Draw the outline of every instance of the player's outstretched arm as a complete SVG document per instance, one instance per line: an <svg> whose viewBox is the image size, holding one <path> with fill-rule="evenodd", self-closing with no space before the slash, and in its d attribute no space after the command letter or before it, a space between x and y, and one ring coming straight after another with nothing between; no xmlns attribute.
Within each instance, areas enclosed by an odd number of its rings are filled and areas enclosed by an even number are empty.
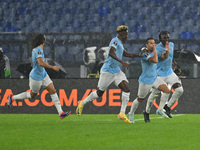
<svg viewBox="0 0 200 150"><path fill-rule="evenodd" d="M140 53L139 55L127 52L128 51L124 50L123 55L124 57L128 57L132 58L137 57L141 57Z"/></svg>
<svg viewBox="0 0 200 150"><path fill-rule="evenodd" d="M42 56L41 58L37 58L37 61L40 66L47 68L53 69L55 71L59 71L59 67L55 66L48 65L48 64L43 61Z"/></svg>
<svg viewBox="0 0 200 150"><path fill-rule="evenodd" d="M130 63L125 62L118 57L115 52L117 50L115 48L111 47L109 52L109 56L110 56L114 59L118 61L127 69L129 68L130 64Z"/></svg>

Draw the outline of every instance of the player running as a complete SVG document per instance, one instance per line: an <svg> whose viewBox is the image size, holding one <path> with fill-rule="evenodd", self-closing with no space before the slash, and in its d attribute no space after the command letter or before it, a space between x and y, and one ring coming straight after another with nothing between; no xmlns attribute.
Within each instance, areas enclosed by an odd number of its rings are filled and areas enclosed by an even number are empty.
<svg viewBox="0 0 200 150"><path fill-rule="evenodd" d="M52 81L48 75L45 69L46 68L48 68L53 69L53 70L58 72L60 67L54 66L49 65L43 61L45 61L43 50L46 40L46 39L45 35L41 34L37 34L39 35L36 35L32 42L32 49L33 47L32 54L32 59L31 64L33 68L32 69L29 75L29 84L31 91L32 92L24 92L17 95L10 95L8 98L7 106L10 107L11 107L12 103L14 100L18 100L30 98L35 98L41 87L44 87L50 94L52 100L59 114L60 119L62 119L71 114L71 111L65 112L62 110L58 96L55 89Z"/></svg>
<svg viewBox="0 0 200 150"><path fill-rule="evenodd" d="M92 92L89 96L82 101L79 101L76 111L77 115L81 115L83 108L88 102L92 101L97 98L102 96L104 92L108 87L110 84L114 82L116 86L118 86L122 91L122 101L120 113L119 112L118 118L123 120L127 123L131 123L131 121L126 117L125 112L129 98L130 94L129 83L125 75L121 70L119 66L120 62L127 70L129 68L130 64L130 63L125 62L122 60L122 56L133 58L134 57L139 57L139 55L136 55L128 52L124 49L123 44L127 40L128 36L128 27L123 25L122 26L118 26L116 31L117 33L117 37L113 38L110 43L109 46L109 54L104 64L101 69L100 76L98 83L98 86L97 91Z"/></svg>
<svg viewBox="0 0 200 150"><path fill-rule="evenodd" d="M138 97L134 100L129 113L128 112L129 119L133 124L134 122L134 116L133 116L140 103L142 102L150 91L151 88L157 89L165 93L166 95L166 97L162 97L164 102L164 100L167 101L167 96L169 95L170 91L164 81L160 79L157 75L156 71L158 59L156 50L155 45L155 40L152 38L148 38L146 41L146 53L143 53L142 55L143 57L141 58L142 72L141 76L139 78L139 84L138 93ZM168 116L162 111L164 110L160 110L161 115L166 118L168 118ZM145 48L141 49L144 50ZM149 120L150 121L145 121L147 122L151 121Z"/></svg>
<svg viewBox="0 0 200 150"><path fill-rule="evenodd" d="M166 105L165 101L162 101L162 97L166 97L167 95L164 93L162 93L160 102L159 107L158 111L157 109L157 114L160 114L159 110L163 109L163 106L166 111L166 115L167 114L169 118L172 118L171 111L170 107L174 104L177 99L183 94L183 88L181 82L181 81L177 75L173 72L172 66L174 47L174 43L170 42L169 43L170 35L168 31L161 31L159 35L159 39L160 43L156 46L156 50L158 54L158 58L157 73L160 78L167 83L167 84L170 88L172 87L175 91L172 95L168 103ZM143 117L145 117L149 115L154 99L157 98L160 91L153 89L148 99L146 109L146 116ZM167 100L169 98L169 94L168 96ZM174 60L174 64L176 64L175 62ZM167 49L165 48L168 47Z"/></svg>

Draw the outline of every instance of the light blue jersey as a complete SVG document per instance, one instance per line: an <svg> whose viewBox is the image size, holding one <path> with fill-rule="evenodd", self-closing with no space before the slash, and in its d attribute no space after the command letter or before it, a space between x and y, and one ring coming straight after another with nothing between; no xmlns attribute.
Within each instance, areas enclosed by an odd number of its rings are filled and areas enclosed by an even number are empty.
<svg viewBox="0 0 200 150"><path fill-rule="evenodd" d="M158 76L164 76L162 77L168 76L173 73L172 64L173 57L174 47L174 43L170 42L169 43L169 54L168 58L164 59L160 58L160 57L162 53L166 53L165 49L164 51L165 47L161 44L163 43L159 43L156 47L157 54L158 56L157 71Z"/></svg>
<svg viewBox="0 0 200 150"><path fill-rule="evenodd" d="M144 56L142 57L141 57L142 73L140 77L139 78L139 82L142 84L150 84L154 83L157 77L156 68L157 70L157 63L155 63L148 61L149 59L150 58L154 56L154 54L152 53L147 52L142 54Z"/></svg>
<svg viewBox="0 0 200 150"><path fill-rule="evenodd" d="M43 51L44 50L39 47L37 47L33 49L32 52L32 63L33 67L29 75L32 79L39 81L43 80L46 76L47 74L46 69L45 71L44 67L40 66L37 61L37 58L43 57L42 58L44 62L45 60Z"/></svg>
<svg viewBox="0 0 200 150"><path fill-rule="evenodd" d="M116 73L122 70L120 68L119 66L120 62L114 59L110 56L108 55L105 62L102 67L101 70L104 71L111 73ZM121 59L122 59L124 48L122 42L116 37L112 39L109 45L109 51L111 47L113 47L117 50L115 52L117 56Z"/></svg>

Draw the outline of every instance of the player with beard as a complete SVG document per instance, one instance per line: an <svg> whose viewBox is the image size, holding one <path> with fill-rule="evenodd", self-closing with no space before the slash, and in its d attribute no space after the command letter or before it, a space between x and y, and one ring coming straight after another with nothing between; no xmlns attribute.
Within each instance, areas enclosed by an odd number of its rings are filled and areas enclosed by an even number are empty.
<svg viewBox="0 0 200 150"><path fill-rule="evenodd" d="M170 99L167 103L167 105L165 101L162 101L162 97L167 97L166 93L162 93L161 96L161 98L158 110L157 109L157 114L160 114L160 111L164 109L163 108L166 110L166 114L167 114L169 118L172 118L171 111L170 107L174 104L177 99L181 96L183 92L183 88L181 82L181 81L177 75L173 72L172 64L173 60L174 44L175 43L169 42L170 36L169 32L167 31L161 31L159 35L159 39L160 43L156 46L156 49L158 57L157 72L158 76L165 82L167 83L168 87L173 88L175 91L172 95ZM153 89L152 92L149 97L147 103L146 110L144 113L144 118L146 121L149 117L150 110L153 104L154 99L157 98L160 91ZM176 65L175 61L174 62ZM169 95L168 98L169 100Z"/></svg>
<svg viewBox="0 0 200 150"><path fill-rule="evenodd" d="M149 92L150 92L151 88L156 89L165 93L166 95L167 96L163 96L162 99L163 101L167 101L168 96L170 92L165 82L158 77L156 72L158 59L156 50L155 45L155 41L153 38L149 38L146 40L146 53L143 53L142 58L141 56L142 73L140 77L139 76L139 81L138 96L133 102L129 114L128 112L129 119L133 124L134 122L134 114L139 105L145 98ZM167 118L167 115L162 111L160 111L163 117ZM142 50L145 49L145 48L142 48Z"/></svg>

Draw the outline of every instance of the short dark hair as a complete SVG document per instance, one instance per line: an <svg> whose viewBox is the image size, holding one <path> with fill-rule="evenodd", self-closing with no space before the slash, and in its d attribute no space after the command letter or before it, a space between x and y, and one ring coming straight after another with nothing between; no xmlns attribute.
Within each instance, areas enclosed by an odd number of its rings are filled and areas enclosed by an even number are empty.
<svg viewBox="0 0 200 150"><path fill-rule="evenodd" d="M45 35L40 33L41 34L37 34L33 39L32 42L31 46L32 44L32 49L37 47L45 42Z"/></svg>
<svg viewBox="0 0 200 150"><path fill-rule="evenodd" d="M149 40L153 40L155 39L151 37L146 39L146 44L148 44Z"/></svg>
<svg viewBox="0 0 200 150"><path fill-rule="evenodd" d="M161 38L162 35L170 34L169 31L161 31L159 35L159 40L161 41L162 36Z"/></svg>

